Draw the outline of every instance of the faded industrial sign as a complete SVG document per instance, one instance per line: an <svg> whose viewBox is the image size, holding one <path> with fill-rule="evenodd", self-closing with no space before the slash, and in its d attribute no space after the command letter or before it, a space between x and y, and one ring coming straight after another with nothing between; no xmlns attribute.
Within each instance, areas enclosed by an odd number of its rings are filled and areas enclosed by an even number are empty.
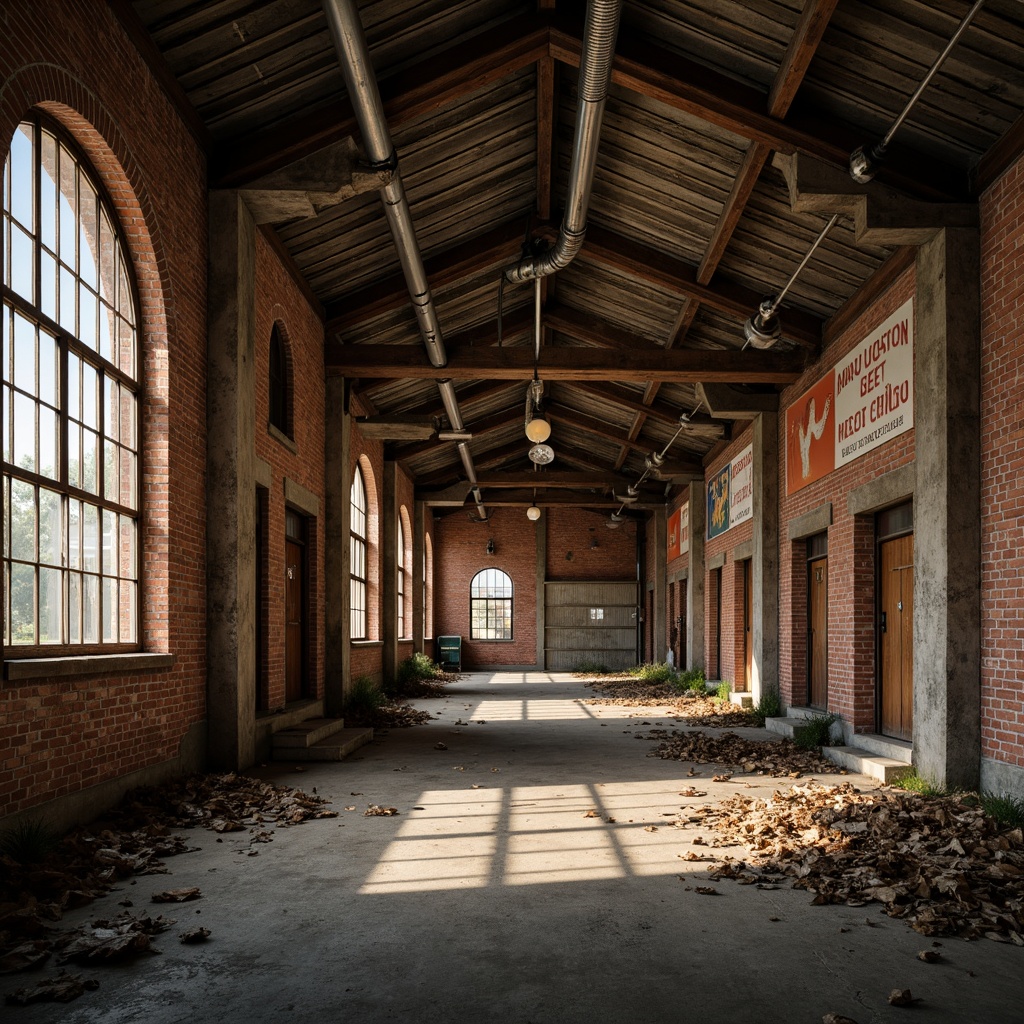
<svg viewBox="0 0 1024 1024"><path fill-rule="evenodd" d="M753 469L752 446L747 446L731 463L709 479L707 486L707 537L711 539L722 534L753 516Z"/></svg>
<svg viewBox="0 0 1024 1024"><path fill-rule="evenodd" d="M787 494L793 493L913 427L913 299L909 300L857 346L826 375L789 407L786 414L786 470Z"/></svg>

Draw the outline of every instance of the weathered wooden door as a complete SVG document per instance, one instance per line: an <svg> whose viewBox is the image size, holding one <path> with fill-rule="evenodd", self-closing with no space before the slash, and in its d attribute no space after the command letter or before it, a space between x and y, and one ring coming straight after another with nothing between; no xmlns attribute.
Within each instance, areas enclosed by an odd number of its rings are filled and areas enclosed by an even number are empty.
<svg viewBox="0 0 1024 1024"><path fill-rule="evenodd" d="M823 557L808 562L808 703L811 707L827 708L828 634L827 630L828 612L828 557Z"/></svg>
<svg viewBox="0 0 1024 1024"><path fill-rule="evenodd" d="M286 569L285 608L286 629L285 642L285 699L289 702L301 699L303 688L304 584L303 560L304 550L302 545L289 539L286 543Z"/></svg>
<svg viewBox="0 0 1024 1024"><path fill-rule="evenodd" d="M752 666L753 644L752 619L753 601L752 566L752 559L747 559L743 564L744 610L744 642L745 664L745 688L748 693L752 688Z"/></svg>
<svg viewBox="0 0 1024 1024"><path fill-rule="evenodd" d="M913 716L913 534L882 542L880 546L880 607L879 611L880 653L880 730L885 735L907 740L912 738Z"/></svg>

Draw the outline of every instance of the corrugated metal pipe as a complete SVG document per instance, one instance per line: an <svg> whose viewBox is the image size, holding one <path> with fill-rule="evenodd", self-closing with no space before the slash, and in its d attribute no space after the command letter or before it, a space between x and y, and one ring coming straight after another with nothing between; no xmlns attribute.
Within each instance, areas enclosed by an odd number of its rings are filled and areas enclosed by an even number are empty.
<svg viewBox="0 0 1024 1024"><path fill-rule="evenodd" d="M547 276L567 266L582 249L605 104L611 79L614 50L622 4L621 0L592 0L588 5L580 67L576 123L565 212L559 234L553 246L539 256L526 258L504 271L505 279L512 284Z"/></svg>
<svg viewBox="0 0 1024 1024"><path fill-rule="evenodd" d="M371 166L392 170L391 181L380 191L385 213L399 257L421 333L432 365L442 368L448 363L444 343L398 166L397 156L387 125L361 22L353 0L323 0L323 6L333 41L339 56L349 95ZM451 380L443 380L437 385L453 431L465 430ZM489 517L483 504L471 455L466 442L458 442L458 450L471 484L479 518L484 521Z"/></svg>

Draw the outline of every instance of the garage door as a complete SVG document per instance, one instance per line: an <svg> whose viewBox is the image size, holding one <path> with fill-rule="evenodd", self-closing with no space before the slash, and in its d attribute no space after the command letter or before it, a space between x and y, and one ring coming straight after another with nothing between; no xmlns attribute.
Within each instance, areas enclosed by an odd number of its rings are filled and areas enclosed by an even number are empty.
<svg viewBox="0 0 1024 1024"><path fill-rule="evenodd" d="M550 670L574 670L583 665L594 666L599 663L611 670L627 668L636 664L637 586L636 582L548 582L545 586L545 667Z"/></svg>

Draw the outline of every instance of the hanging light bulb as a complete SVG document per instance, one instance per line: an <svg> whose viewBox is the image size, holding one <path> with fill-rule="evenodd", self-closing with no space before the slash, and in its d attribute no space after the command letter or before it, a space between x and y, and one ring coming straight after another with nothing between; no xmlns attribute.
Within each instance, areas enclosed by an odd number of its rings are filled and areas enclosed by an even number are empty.
<svg viewBox="0 0 1024 1024"><path fill-rule="evenodd" d="M527 437L532 443L536 444L545 442L551 436L551 425L543 416L535 416L526 423L525 432Z"/></svg>
<svg viewBox="0 0 1024 1024"><path fill-rule="evenodd" d="M526 512L527 518L531 521L536 521L541 517L541 509L535 505L531 505Z"/></svg>

